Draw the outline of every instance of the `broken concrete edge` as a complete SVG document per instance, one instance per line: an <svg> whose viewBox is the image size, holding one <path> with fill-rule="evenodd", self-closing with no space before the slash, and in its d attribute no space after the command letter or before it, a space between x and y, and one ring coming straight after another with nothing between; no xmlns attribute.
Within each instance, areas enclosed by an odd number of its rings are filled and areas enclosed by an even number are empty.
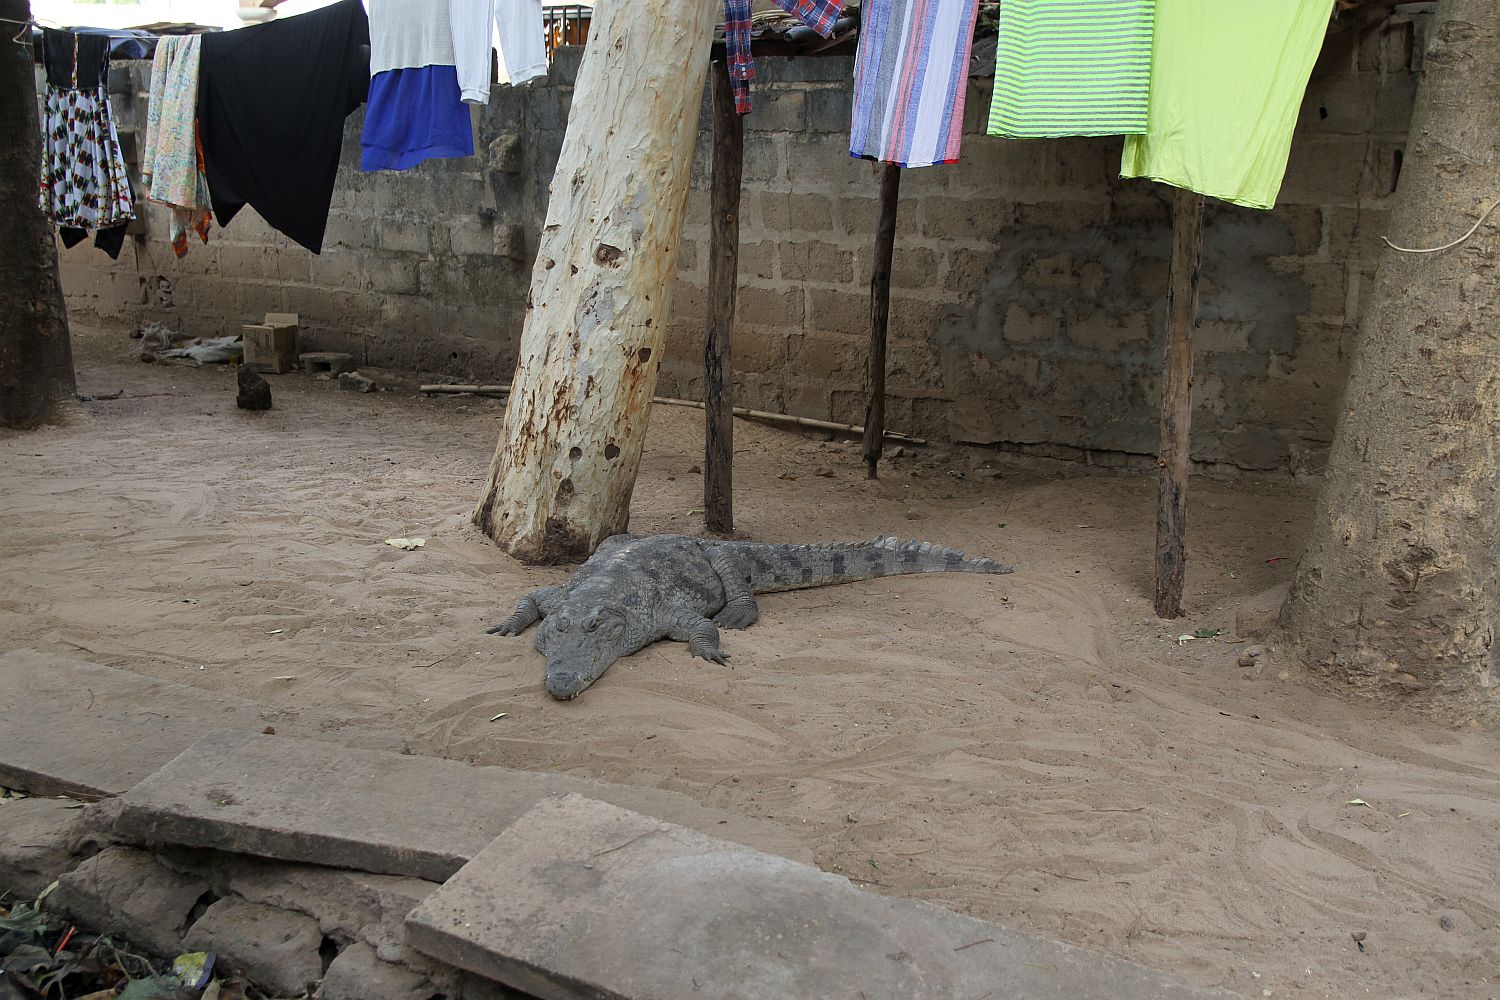
<svg viewBox="0 0 1500 1000"><path fill-rule="evenodd" d="M372 865L364 863L372 844L367 840L329 835L303 838L249 822L221 821L210 829L194 817L181 817L139 807L122 798L110 832L120 841L148 846L170 845L219 850L282 861L417 878L440 883L462 867L469 859L460 855L415 853L396 843L378 844L382 857ZM342 855L350 860L341 864L335 859Z"/></svg>
<svg viewBox="0 0 1500 1000"><path fill-rule="evenodd" d="M98 801L113 796L115 792L101 788L95 785L70 779L64 776L49 774L31 767L0 761L0 787L21 791L32 797L45 798L64 798L86 802Z"/></svg>

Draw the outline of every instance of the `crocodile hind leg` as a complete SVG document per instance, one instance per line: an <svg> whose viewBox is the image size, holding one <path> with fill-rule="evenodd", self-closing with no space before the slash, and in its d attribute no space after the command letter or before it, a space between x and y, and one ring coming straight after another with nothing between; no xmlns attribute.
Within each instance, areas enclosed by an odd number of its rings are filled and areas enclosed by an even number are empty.
<svg viewBox="0 0 1500 1000"><path fill-rule="evenodd" d="M720 628L735 630L747 629L758 620L758 605L748 579L748 574L726 550L711 547L708 554L709 561L720 580L726 596L726 604L714 617L713 621Z"/></svg>
<svg viewBox="0 0 1500 1000"><path fill-rule="evenodd" d="M729 654L722 652L719 647L720 639L718 629L713 621L702 617L687 615L677 621L669 632L668 637L674 640L688 642L691 655L722 664L726 663Z"/></svg>
<svg viewBox="0 0 1500 1000"><path fill-rule="evenodd" d="M550 612L561 595L563 590L562 586L549 586L533 591L522 598L513 614L502 622L488 629L486 633L514 636L519 635Z"/></svg>

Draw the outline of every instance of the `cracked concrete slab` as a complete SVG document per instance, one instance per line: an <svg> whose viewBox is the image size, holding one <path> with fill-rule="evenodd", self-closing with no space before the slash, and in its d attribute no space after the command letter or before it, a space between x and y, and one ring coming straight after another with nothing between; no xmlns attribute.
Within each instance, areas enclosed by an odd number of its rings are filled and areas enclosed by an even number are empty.
<svg viewBox="0 0 1500 1000"><path fill-rule="evenodd" d="M862 890L844 878L575 794L539 803L412 911L407 920L409 944L430 956L547 1000L771 1000L856 997L1061 998L1072 1000L1227 1000L1230 994L1193 987L1141 966L1076 947L1016 932L913 900L886 897Z"/></svg>

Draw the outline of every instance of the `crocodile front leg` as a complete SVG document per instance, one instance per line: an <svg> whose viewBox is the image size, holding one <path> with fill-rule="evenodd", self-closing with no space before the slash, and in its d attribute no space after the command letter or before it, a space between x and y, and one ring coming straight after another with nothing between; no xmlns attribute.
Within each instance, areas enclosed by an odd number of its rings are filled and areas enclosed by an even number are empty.
<svg viewBox="0 0 1500 1000"><path fill-rule="evenodd" d="M720 580L726 597L726 605L713 617L717 627L734 630L746 629L758 621L758 605L748 579L748 574L728 552L721 548L711 547L708 553L709 562Z"/></svg>
<svg viewBox="0 0 1500 1000"><path fill-rule="evenodd" d="M563 592L563 586L549 586L534 591L522 598L513 614L502 622L486 630L488 634L515 636L519 635L554 609Z"/></svg>
<svg viewBox="0 0 1500 1000"><path fill-rule="evenodd" d="M729 655L719 649L720 638L718 629L712 620L696 615L686 614L676 621L667 635L673 640L688 642L691 655L722 664L726 663Z"/></svg>

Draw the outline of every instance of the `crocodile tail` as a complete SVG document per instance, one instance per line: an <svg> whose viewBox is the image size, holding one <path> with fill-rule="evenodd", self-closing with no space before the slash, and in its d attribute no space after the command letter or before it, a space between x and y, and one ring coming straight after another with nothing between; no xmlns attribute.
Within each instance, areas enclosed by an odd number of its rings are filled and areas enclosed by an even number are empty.
<svg viewBox="0 0 1500 1000"><path fill-rule="evenodd" d="M821 545L791 545L739 542L717 542L731 553L750 575L750 585L756 594L860 581L887 576L936 572L953 572L1005 574L1013 572L1012 567L988 559L970 558L960 551L931 544L882 536L870 542Z"/></svg>

